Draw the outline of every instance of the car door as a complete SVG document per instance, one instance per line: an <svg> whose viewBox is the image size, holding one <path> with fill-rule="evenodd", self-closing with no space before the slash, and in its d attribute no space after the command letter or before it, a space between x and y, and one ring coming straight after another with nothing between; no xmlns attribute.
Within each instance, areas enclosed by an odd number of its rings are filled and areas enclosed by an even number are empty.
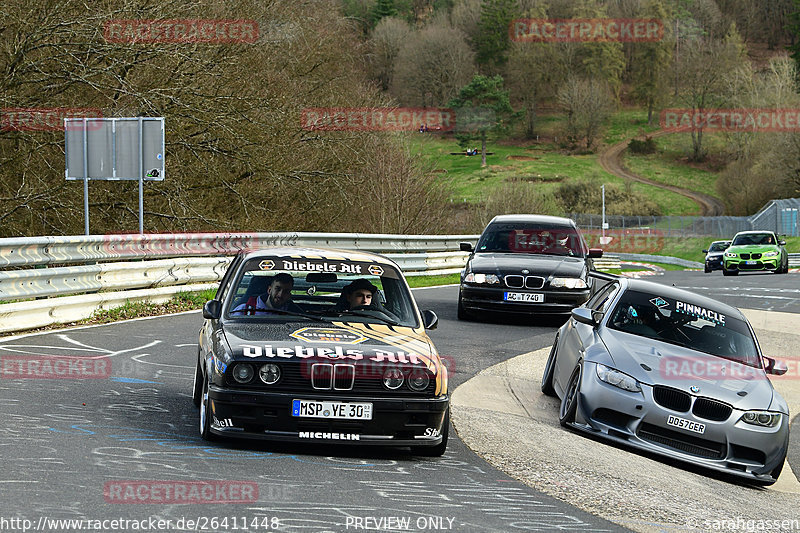
<svg viewBox="0 0 800 533"><path fill-rule="evenodd" d="M557 356L554 366L554 387L559 395L561 395L578 361L582 359L583 354L590 345L600 341L593 326L579 322L571 316L560 334ZM586 308L596 311L605 312L619 290L619 283L613 282L602 287L586 304Z"/></svg>

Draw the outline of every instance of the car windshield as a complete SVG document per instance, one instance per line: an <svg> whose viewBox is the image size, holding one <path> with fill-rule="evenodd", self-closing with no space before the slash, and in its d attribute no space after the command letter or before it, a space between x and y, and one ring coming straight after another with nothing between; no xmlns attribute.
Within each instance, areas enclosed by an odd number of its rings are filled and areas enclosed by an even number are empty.
<svg viewBox="0 0 800 533"><path fill-rule="evenodd" d="M727 249L729 245L729 243L725 242L714 242L716 243L712 243L711 247L709 248L709 252L721 252Z"/></svg>
<svg viewBox="0 0 800 533"><path fill-rule="evenodd" d="M476 252L503 252L583 257L587 255L588 249L584 240L574 227L559 225L502 223L504 224L493 224L486 228L479 241L476 248Z"/></svg>
<svg viewBox="0 0 800 533"><path fill-rule="evenodd" d="M277 257L259 257L243 264L233 283L233 289L227 299L226 319L286 321L293 320L341 321L375 323L416 327L415 305L401 274L392 266L338 259L288 259Z"/></svg>
<svg viewBox="0 0 800 533"><path fill-rule="evenodd" d="M760 368L760 361L755 343L748 325L742 320L728 316L719 310L691 302L664 297L657 294L629 290L623 294L612 313L609 323L610 328L665 342L682 346L754 367Z"/></svg>
<svg viewBox="0 0 800 533"><path fill-rule="evenodd" d="M772 234L768 233L759 233L757 234L740 234L735 236L732 245L734 246L757 245L775 245L775 240Z"/></svg>

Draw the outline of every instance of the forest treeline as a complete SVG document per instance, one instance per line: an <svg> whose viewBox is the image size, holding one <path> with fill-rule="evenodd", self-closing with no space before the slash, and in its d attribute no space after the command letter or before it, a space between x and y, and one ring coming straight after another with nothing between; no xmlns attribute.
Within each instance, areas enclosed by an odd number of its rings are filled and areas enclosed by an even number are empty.
<svg viewBox="0 0 800 533"><path fill-rule="evenodd" d="M478 74L501 77L519 119L514 136L536 136L540 110L565 114L565 151L594 151L606 116L621 104L637 103L656 117L662 107L798 106L795 62L779 52L796 41L797 8L791 0L451 0L232 0L110 1L46 0L39 2L16 0L0 4L0 114L15 109L97 109L106 117L162 116L166 118L166 180L144 184L145 232L290 230L417 233L470 231L448 206L449 191L428 161L413 152L407 135L398 133L309 131L300 127L302 109L328 107L445 106ZM0 237L83 233L83 187L64 178L64 132L5 127L0 132ZM726 166L718 183L731 212L747 212L772 197L792 195L800 183L800 137L794 134L732 134L726 137ZM513 43L508 36L508 21L521 17L578 18L663 18L665 39L650 43ZM258 22L259 39L242 43L132 42L108 39L104 32L109 21L191 19L246 19ZM94 234L138 231L138 183L93 181L89 185L90 229ZM690 156L702 161L707 151L702 135L696 135ZM768 60L754 61L748 53L756 45L770 52ZM494 194L489 201L502 204L502 195Z"/></svg>

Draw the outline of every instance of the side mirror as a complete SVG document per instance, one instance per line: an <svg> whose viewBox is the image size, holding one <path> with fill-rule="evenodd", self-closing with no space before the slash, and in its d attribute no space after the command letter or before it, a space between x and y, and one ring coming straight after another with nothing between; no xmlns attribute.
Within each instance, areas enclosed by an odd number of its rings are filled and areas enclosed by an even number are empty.
<svg viewBox="0 0 800 533"><path fill-rule="evenodd" d="M786 245L786 241L784 240L779 240L778 243L780 246L784 246Z"/></svg>
<svg viewBox="0 0 800 533"><path fill-rule="evenodd" d="M589 251L589 258L601 258L603 255L603 250L598 248L590 248Z"/></svg>
<svg viewBox="0 0 800 533"><path fill-rule="evenodd" d="M707 254L708 252L708 250L707 249L703 249L702 252L702 253Z"/></svg>
<svg viewBox="0 0 800 533"><path fill-rule="evenodd" d="M784 361L764 356L765 363L765 369L766 373L779 376L785 374L788 370L788 366Z"/></svg>
<svg viewBox="0 0 800 533"><path fill-rule="evenodd" d="M423 322L425 329L433 330L438 327L438 316L431 310L424 310L422 313Z"/></svg>
<svg viewBox="0 0 800 533"><path fill-rule="evenodd" d="M222 304L219 300L213 299L206 302L203 307L203 317L206 319L219 319L221 315L222 308Z"/></svg>
<svg viewBox="0 0 800 533"><path fill-rule="evenodd" d="M474 250L472 243L468 242L461 242L460 241L459 246L460 251L467 252L473 252Z"/></svg>
<svg viewBox="0 0 800 533"><path fill-rule="evenodd" d="M595 321L594 314L591 309L580 307L572 310L571 315L575 320L581 323L595 327L598 323Z"/></svg>

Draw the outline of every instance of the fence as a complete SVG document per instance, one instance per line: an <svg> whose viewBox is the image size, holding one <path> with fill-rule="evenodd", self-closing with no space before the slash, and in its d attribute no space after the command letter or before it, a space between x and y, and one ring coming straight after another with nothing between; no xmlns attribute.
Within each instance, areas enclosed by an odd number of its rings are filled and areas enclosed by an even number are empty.
<svg viewBox="0 0 800 533"><path fill-rule="evenodd" d="M800 199L790 199L772 200L754 215L745 217L725 216L704 217L700 216L634 216L606 215L606 221L609 225L609 229L650 229L657 230L666 237L708 237L731 238L740 231L755 230L769 230L781 235L800 236ZM586 230L600 230L602 226L602 215L596 214L573 213L566 216L573 219L580 228Z"/></svg>

